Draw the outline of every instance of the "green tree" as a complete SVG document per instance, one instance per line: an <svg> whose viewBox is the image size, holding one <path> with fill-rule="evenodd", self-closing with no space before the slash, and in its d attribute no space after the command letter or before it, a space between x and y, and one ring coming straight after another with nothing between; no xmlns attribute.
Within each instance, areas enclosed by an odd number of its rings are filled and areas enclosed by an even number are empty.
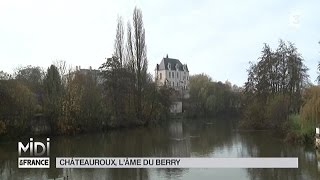
<svg viewBox="0 0 320 180"><path fill-rule="evenodd" d="M98 82L98 74L95 73L95 71L89 71L86 73L82 73L78 71L71 71L67 76L67 82L64 95L62 97L62 111L59 117L58 122L58 128L61 133L68 134L73 134L87 131L100 130L104 127L103 120L108 118L105 113L105 108L103 105L102 93L102 89Z"/></svg>
<svg viewBox="0 0 320 180"><path fill-rule="evenodd" d="M125 68L122 67L119 58L115 57L111 57L113 58L108 58L106 62L102 64L101 68L103 77L105 79L104 84L104 91L106 95L106 103L109 108L111 116L111 123L115 125L118 124L122 124L129 120L131 115L131 119L132 117L130 107L131 97L130 88L132 76L130 72Z"/></svg>
<svg viewBox="0 0 320 180"><path fill-rule="evenodd" d="M61 114L62 107L61 109L62 102L63 88L60 74L56 66L52 65L48 68L48 69L44 79L44 84L43 82L44 88L45 98L44 103L44 107L46 116L49 118L51 127L55 129L56 129L58 119Z"/></svg>
<svg viewBox="0 0 320 180"><path fill-rule="evenodd" d="M36 111L36 106L37 102L35 94L25 85L16 80L12 79L10 80L0 80L0 121L3 127L7 127L6 130L8 133L13 132L17 135L21 135L26 131L29 126L28 122L32 119L34 114ZM13 131L19 130L19 134Z"/></svg>
<svg viewBox="0 0 320 180"><path fill-rule="evenodd" d="M40 67L36 67L29 65L30 66L23 67L18 69L16 73L15 71L15 79L19 81L27 86L34 92L38 94L41 94L42 92L42 84L44 76L44 72L43 71Z"/></svg>
<svg viewBox="0 0 320 180"><path fill-rule="evenodd" d="M302 123L302 125L307 126L315 127L316 125L320 123L319 119L320 117L320 87L318 86L311 86L305 90L303 97L303 104L300 115L301 115Z"/></svg>
<svg viewBox="0 0 320 180"><path fill-rule="evenodd" d="M219 116L228 114L232 114L237 112L241 105L240 100L241 102L241 94L242 90L241 90L235 86L233 90L231 83L227 81L225 83L212 81L208 75L202 74L198 74L190 77L190 85L189 83L190 91L190 98L188 101L188 108L187 106L189 116L195 117L196 116L200 117L207 116Z"/></svg>
<svg viewBox="0 0 320 180"><path fill-rule="evenodd" d="M308 82L307 68L303 63L302 55L297 52L297 48L291 42L286 43L280 39L278 48L274 51L265 43L257 63L251 63L248 72L248 80L245 84L245 89L244 93L246 98L245 103L246 111L256 111L253 113L249 112L245 112L245 119L248 120L262 118L258 121L265 121L259 124L266 127L280 127L288 118L290 113L298 113L302 102L302 91L306 86ZM272 117L274 116L263 115L266 107L269 114L273 115L278 112L276 107L282 103L282 107L286 107L289 109L283 110L283 119ZM263 106L258 108L252 107L249 105L257 100L256 105ZM257 115L256 109L261 109L261 115ZM273 120L277 119L279 121L270 123L271 118ZM251 115L258 116L256 117L248 117Z"/></svg>

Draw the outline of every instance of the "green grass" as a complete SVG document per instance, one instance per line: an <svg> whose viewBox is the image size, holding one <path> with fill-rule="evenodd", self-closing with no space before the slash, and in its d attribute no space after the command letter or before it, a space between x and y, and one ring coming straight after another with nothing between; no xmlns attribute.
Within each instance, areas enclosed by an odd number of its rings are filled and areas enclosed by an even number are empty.
<svg viewBox="0 0 320 180"><path fill-rule="evenodd" d="M297 139L302 139L303 143L307 144L308 143L313 143L313 139L315 134L315 129L314 125L308 122L309 121L303 122L298 114L293 114L289 116L289 125L288 134L296 136Z"/></svg>
<svg viewBox="0 0 320 180"><path fill-rule="evenodd" d="M289 117L289 129L295 132L300 132L301 130L301 123L300 116L297 114L291 114Z"/></svg>

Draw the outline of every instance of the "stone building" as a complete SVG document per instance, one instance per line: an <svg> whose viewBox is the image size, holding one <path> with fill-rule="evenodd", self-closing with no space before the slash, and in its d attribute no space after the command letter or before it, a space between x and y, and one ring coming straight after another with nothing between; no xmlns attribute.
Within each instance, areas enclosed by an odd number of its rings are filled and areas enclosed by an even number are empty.
<svg viewBox="0 0 320 180"><path fill-rule="evenodd" d="M167 54L166 58L165 56L160 63L156 65L155 74L155 80L158 86L163 86L165 85L175 89L178 95L174 98L177 99L173 104L171 108L171 112L176 113L181 113L182 111L182 99L189 98L189 72L187 64L182 64L179 59L169 58Z"/></svg>
<svg viewBox="0 0 320 180"><path fill-rule="evenodd" d="M162 59L161 63L156 65L155 74L155 79L156 81L158 86L161 86L166 85L180 91L188 92L189 88L189 72L187 64L183 64L177 59L169 58L168 55Z"/></svg>

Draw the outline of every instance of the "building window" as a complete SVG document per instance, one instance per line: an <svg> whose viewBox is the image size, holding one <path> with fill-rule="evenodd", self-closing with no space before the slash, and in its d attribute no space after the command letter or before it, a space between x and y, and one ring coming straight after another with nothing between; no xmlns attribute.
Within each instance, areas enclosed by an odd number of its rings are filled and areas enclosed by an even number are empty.
<svg viewBox="0 0 320 180"><path fill-rule="evenodd" d="M178 86L178 81L176 84L177 88Z"/></svg>
<svg viewBox="0 0 320 180"><path fill-rule="evenodd" d="M162 78L162 73L160 73L160 81Z"/></svg>
<svg viewBox="0 0 320 180"><path fill-rule="evenodd" d="M177 78L179 78L179 75L177 71Z"/></svg>
<svg viewBox="0 0 320 180"><path fill-rule="evenodd" d="M171 72L169 72L169 78L171 78Z"/></svg>
<svg viewBox="0 0 320 180"><path fill-rule="evenodd" d="M172 72L172 78L174 78L174 72Z"/></svg>
<svg viewBox="0 0 320 180"><path fill-rule="evenodd" d="M172 86L174 87L174 82L172 82Z"/></svg>

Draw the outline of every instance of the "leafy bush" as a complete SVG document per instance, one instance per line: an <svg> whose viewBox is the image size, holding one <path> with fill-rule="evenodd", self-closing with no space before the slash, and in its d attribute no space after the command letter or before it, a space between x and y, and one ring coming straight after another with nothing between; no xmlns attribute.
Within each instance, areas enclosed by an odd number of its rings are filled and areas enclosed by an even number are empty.
<svg viewBox="0 0 320 180"><path fill-rule="evenodd" d="M304 95L303 94L303 99L304 103L301 109L301 114L302 126L305 128L303 129L313 128L318 124L320 123L319 119L320 117L320 87L318 86L313 86L311 87L306 89Z"/></svg>
<svg viewBox="0 0 320 180"><path fill-rule="evenodd" d="M289 128L293 131L300 131L301 129L301 123L300 116L297 114L291 114L289 117L289 121L290 125L289 123Z"/></svg>
<svg viewBox="0 0 320 180"><path fill-rule="evenodd" d="M289 116L289 124L287 129L287 134L285 140L286 142L304 144L308 144L313 143L314 131L314 127L310 124L305 124L305 122L302 121L300 115L296 114L293 114ZM304 127L302 124L304 123Z"/></svg>
<svg viewBox="0 0 320 180"><path fill-rule="evenodd" d="M244 128L263 129L267 126L265 117L263 113L265 111L264 108L263 104L259 102L256 100L255 99L252 103L248 104L244 112L244 119L241 121L240 126L240 127Z"/></svg>
<svg viewBox="0 0 320 180"><path fill-rule="evenodd" d="M266 120L270 127L277 128L283 128L284 125L287 121L289 117L289 99L287 96L281 95L276 95L268 100L265 111Z"/></svg>

